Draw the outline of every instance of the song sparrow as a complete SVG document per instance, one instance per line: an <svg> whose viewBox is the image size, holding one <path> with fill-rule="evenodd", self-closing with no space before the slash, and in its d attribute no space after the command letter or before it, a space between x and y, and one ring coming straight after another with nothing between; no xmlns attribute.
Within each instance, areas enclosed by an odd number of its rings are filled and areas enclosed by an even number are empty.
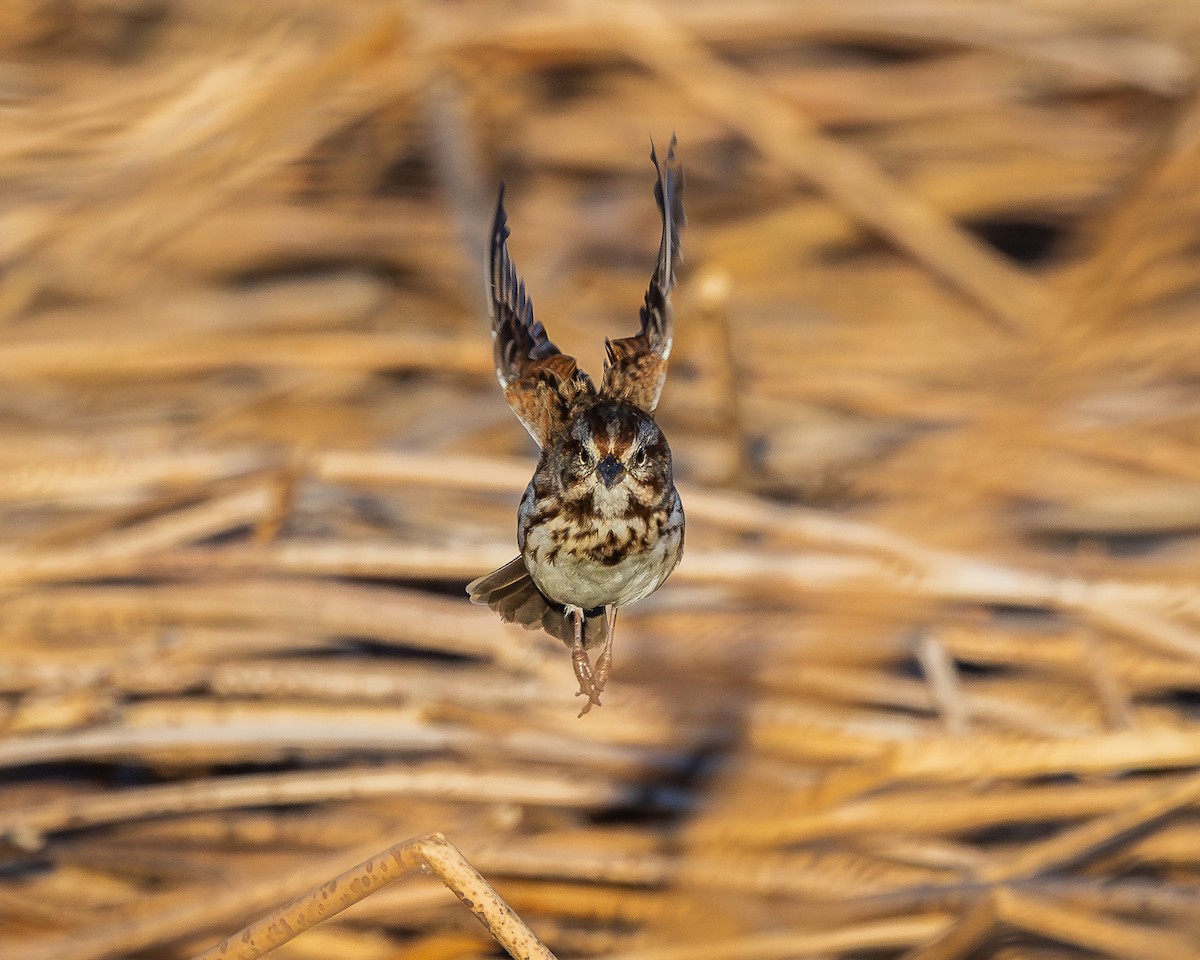
<svg viewBox="0 0 1200 960"><path fill-rule="evenodd" d="M472 600L499 612L503 619L546 631L570 645L580 695L588 697L580 716L596 705L609 677L617 609L646 597L661 586L682 557L685 515L673 481L671 451L653 416L664 383L672 341L673 316L669 296L679 255L679 230L682 224L682 173L675 159L676 140L673 136L664 165L650 148L657 175L654 193L663 222L658 258L640 314L640 334L606 343L607 358L600 388L548 339L509 257L506 242L509 235L501 185L490 239L489 291L497 375L509 404L541 449L540 460L518 511L519 558L467 586ZM599 642L600 650L593 670L587 650Z"/></svg>

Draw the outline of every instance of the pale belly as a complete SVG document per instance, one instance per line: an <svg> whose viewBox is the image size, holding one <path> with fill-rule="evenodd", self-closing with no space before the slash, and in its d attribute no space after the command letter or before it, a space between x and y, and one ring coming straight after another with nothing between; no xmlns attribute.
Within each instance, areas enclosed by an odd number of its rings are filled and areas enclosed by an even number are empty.
<svg viewBox="0 0 1200 960"><path fill-rule="evenodd" d="M679 562L683 546L682 509L677 509L659 535L641 551L629 553L614 563L607 563L584 556L571 555L566 549L555 550L553 542L544 530L530 529L523 554L532 579L545 596L568 606L589 609L610 605L623 606L637 602L657 590Z"/></svg>

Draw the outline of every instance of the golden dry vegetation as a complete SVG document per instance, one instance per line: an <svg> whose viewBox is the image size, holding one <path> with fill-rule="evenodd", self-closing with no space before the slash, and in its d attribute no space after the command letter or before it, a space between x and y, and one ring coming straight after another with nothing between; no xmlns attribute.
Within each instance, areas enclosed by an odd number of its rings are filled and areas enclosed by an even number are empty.
<svg viewBox="0 0 1200 960"><path fill-rule="evenodd" d="M1200 956L1200 108L1200 6L1190 0L684 0L509 4L182 0L7 0L0 8L0 952L6 960L189 957L375 852L429 831L445 834L557 956L647 960L1190 958ZM534 454L493 379L479 264L497 179L507 179L513 254L556 341L595 370L604 336L630 333L658 244L648 140L677 131L689 210L672 375L661 408L688 513L688 555L665 590L623 615L606 705L579 721L567 651L467 604L462 585L514 555L514 511ZM414 875L279 948L273 957L440 960L497 955L485 929L438 882Z"/></svg>

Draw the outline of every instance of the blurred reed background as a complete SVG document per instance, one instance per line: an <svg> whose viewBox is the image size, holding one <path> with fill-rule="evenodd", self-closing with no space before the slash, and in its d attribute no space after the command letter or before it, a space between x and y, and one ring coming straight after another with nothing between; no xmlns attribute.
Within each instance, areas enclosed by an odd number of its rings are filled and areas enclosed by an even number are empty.
<svg viewBox="0 0 1200 960"><path fill-rule="evenodd" d="M725 958L1179 958L1200 956L1200 108L1196 101L1200 8L1193 0L684 0L509 4L182 0L6 0L0 10L0 947L4 959L186 958L372 851L432 829L446 833L560 957L686 960ZM508 180L513 254L556 341L597 370L603 336L631 333L658 242L648 141L679 134L688 212L672 374L661 408L689 517L687 556L667 588L623 616L606 705L579 721L567 651L468 605L462 585L514 555L515 508L535 457L494 382L481 286L483 240L499 177ZM282 947L276 957L444 960L497 955L484 929L435 881L415 877Z"/></svg>

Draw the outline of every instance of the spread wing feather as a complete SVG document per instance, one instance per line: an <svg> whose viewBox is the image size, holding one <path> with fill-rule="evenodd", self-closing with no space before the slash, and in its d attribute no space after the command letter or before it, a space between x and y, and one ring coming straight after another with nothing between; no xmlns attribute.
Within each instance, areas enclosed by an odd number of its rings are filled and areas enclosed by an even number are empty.
<svg viewBox="0 0 1200 960"><path fill-rule="evenodd" d="M683 175L675 157L676 138L672 136L665 163L660 163L652 143L651 156L657 175L654 194L662 219L663 228L658 257L640 314L641 329L639 335L615 340L606 340L607 362L601 389L603 395L621 398L651 413L656 409L665 381L673 334L673 313L669 295L675 280L675 267L681 256L679 232L685 221L682 203Z"/></svg>
<svg viewBox="0 0 1200 960"><path fill-rule="evenodd" d="M578 368L574 358L564 354L550 341L543 325L535 319L532 304L509 256L507 242L510 232L503 203L504 183L500 186L489 246L488 281L495 363L498 379L511 408L540 447L545 447L563 425L571 402L579 393L593 390L591 379Z"/></svg>

